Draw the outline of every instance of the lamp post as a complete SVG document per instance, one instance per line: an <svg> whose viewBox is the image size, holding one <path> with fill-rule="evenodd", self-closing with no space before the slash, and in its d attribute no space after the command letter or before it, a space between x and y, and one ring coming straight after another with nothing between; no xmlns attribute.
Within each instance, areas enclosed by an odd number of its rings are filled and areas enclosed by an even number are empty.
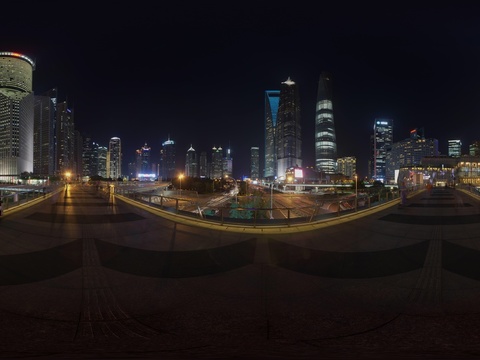
<svg viewBox="0 0 480 360"><path fill-rule="evenodd" d="M185 175L181 174L179 176L179 186L180 194L181 196L181 190L182 192L181 185L181 181L184 176Z"/></svg>
<svg viewBox="0 0 480 360"><path fill-rule="evenodd" d="M359 175L355 174L355 211L357 211L358 195L358 176Z"/></svg>
<svg viewBox="0 0 480 360"><path fill-rule="evenodd" d="M273 219L273 181L270 185L271 192L270 201L270 219Z"/></svg>

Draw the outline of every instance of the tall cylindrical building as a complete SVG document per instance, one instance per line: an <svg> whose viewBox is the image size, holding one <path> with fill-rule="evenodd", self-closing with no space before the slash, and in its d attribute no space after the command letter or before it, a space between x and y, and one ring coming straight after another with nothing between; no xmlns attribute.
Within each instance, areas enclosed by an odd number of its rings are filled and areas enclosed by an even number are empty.
<svg viewBox="0 0 480 360"><path fill-rule="evenodd" d="M33 172L34 112L34 95L32 89L33 72L35 68L34 62L28 56L13 52L0 52L0 180L9 182L16 181L23 172Z"/></svg>
<svg viewBox="0 0 480 360"><path fill-rule="evenodd" d="M333 112L331 78L329 74L325 72L322 72L319 79L317 97L315 119L315 166L317 171L322 174L333 174L337 172L337 151L336 136Z"/></svg>

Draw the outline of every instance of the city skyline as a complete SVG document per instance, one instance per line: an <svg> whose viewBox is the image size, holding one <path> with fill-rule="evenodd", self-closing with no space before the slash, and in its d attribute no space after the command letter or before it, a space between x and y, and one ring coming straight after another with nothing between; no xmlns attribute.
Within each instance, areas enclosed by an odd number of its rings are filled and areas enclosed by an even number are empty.
<svg viewBox="0 0 480 360"><path fill-rule="evenodd" d="M480 109L476 106L479 51L473 45L480 31L475 18L475 6L464 2L453 5L437 5L433 12L430 6L420 4L414 7L353 5L349 7L323 5L321 22L318 12L306 5L280 4L273 8L267 3L234 5L217 3L191 4L180 11L178 5L166 4L160 14L147 4L127 10L120 8L116 20L103 11L92 12L87 1L75 8L76 17L61 15L61 2L52 2L50 8L32 1L25 5L6 4L8 14L23 14L21 23L13 15L4 21L3 51L17 51L33 58L36 64L33 87L36 96L57 87L60 100L66 99L75 111L75 127L81 132L88 132L96 142L105 146L112 137L121 137L125 163L133 160L137 149L146 142L158 156L162 143L170 137L175 140L178 159L182 164L190 144L198 151L208 151L214 146L231 147L234 177L240 177L249 173L250 147L260 146L261 172L264 165L264 98L266 90L279 88L282 81L291 76L300 88L303 165L314 166L315 105L319 75L325 70L335 79L332 93L338 157L356 156L358 172L365 177L370 155L370 139L376 117L394 119L394 140L398 141L407 138L411 129L424 128L426 138L438 138L441 154L447 154L447 141L452 138L461 139L465 153L469 144L480 137ZM89 18L89 27L84 26L84 18Z"/></svg>

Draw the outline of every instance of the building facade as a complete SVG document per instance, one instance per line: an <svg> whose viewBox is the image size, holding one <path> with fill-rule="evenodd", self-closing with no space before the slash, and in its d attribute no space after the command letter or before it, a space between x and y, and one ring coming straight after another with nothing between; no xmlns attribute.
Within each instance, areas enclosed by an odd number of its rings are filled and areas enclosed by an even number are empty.
<svg viewBox="0 0 480 360"><path fill-rule="evenodd" d="M33 74L36 65L30 58L24 55L12 52L0 52L0 181L11 182L17 181L23 172L33 173L34 135L34 95L32 90Z"/></svg>
<svg viewBox="0 0 480 360"><path fill-rule="evenodd" d="M277 118L280 94L280 90L267 90L265 93L265 144L264 167L264 177L272 179L276 176L276 156L275 135L275 131L277 123Z"/></svg>
<svg viewBox="0 0 480 360"><path fill-rule="evenodd" d="M197 155L195 150L192 145L191 145L189 149L187 150L185 166L185 176L197 178L195 177L198 177L198 164Z"/></svg>
<svg viewBox="0 0 480 360"><path fill-rule="evenodd" d="M277 123L275 131L275 142L277 158L277 173L276 175L279 180L285 179L286 173L288 169L302 166L302 152L301 127L300 120L301 116L300 107L300 101L298 85L293 81L289 77L286 81L281 83L279 103L277 118Z"/></svg>
<svg viewBox="0 0 480 360"><path fill-rule="evenodd" d="M73 109L71 109L66 101L64 101L57 104L56 121L56 174L60 176L68 172L72 173L72 175L75 179L76 175L75 171L75 140L74 117Z"/></svg>
<svg viewBox="0 0 480 360"><path fill-rule="evenodd" d="M259 153L259 147L251 147L250 152L250 177L252 180L255 179L259 179L260 177L260 167L259 162L260 158Z"/></svg>
<svg viewBox="0 0 480 360"><path fill-rule="evenodd" d="M112 179L112 180L116 180L122 176L122 156L121 143L121 139L117 137L112 137L109 142L109 146L107 156L107 171L108 177Z"/></svg>
<svg viewBox="0 0 480 360"><path fill-rule="evenodd" d="M371 174L372 180L379 181L386 183L388 182L387 177L387 153L391 150L393 142L393 119L385 118L377 118L374 122L372 141L372 159L370 163L372 164Z"/></svg>
<svg viewBox="0 0 480 360"><path fill-rule="evenodd" d="M170 181L176 177L176 148L175 141L170 139L170 135L167 140L162 143L162 147L160 151L159 177L162 181Z"/></svg>
<svg viewBox="0 0 480 360"><path fill-rule="evenodd" d="M214 179L219 179L223 178L223 150L221 146L218 147L218 149L215 145L212 149L211 160L211 178Z"/></svg>
<svg viewBox="0 0 480 360"><path fill-rule="evenodd" d="M337 161L337 172L346 176L353 179L357 172L356 171L356 157L350 156L351 157L346 157L338 158Z"/></svg>
<svg viewBox="0 0 480 360"><path fill-rule="evenodd" d="M318 172L326 174L335 174L337 171L337 150L335 126L333 112L331 75L325 72L322 72L319 81L318 86L315 119L315 166Z"/></svg>
<svg viewBox="0 0 480 360"><path fill-rule="evenodd" d="M99 148L98 144L93 141L90 135L83 135L83 151L82 155L83 161L83 176L88 177L97 176L99 173Z"/></svg>
<svg viewBox="0 0 480 360"><path fill-rule="evenodd" d="M98 149L98 168L97 175L101 176L103 178L107 178L107 158L108 150L106 146L100 146L99 144Z"/></svg>
<svg viewBox="0 0 480 360"><path fill-rule="evenodd" d="M141 148L136 150L136 159L135 163L136 175L135 175L138 179L142 179L146 177L150 178L150 176L156 174L152 171L151 152L151 148L145 143Z"/></svg>
<svg viewBox="0 0 480 360"><path fill-rule="evenodd" d="M410 137L399 142L395 142L392 146L388 164L388 172L393 178L388 180L389 183L397 183L398 179L398 173L401 168L410 168L420 166L422 166L422 159L427 157L430 158L436 158L439 156L438 145L438 140L433 138L425 138L423 134L422 135L418 134L417 129L410 131Z"/></svg>
<svg viewBox="0 0 480 360"><path fill-rule="evenodd" d="M462 154L462 144L461 140L457 139L450 139L452 140L448 140L448 156L455 157L460 157Z"/></svg>
<svg viewBox="0 0 480 360"><path fill-rule="evenodd" d="M33 174L41 176L50 176L56 173L55 163L56 153L56 138L55 134L56 124L57 90L58 89L54 88L42 95L35 95L34 108L34 150L33 159L34 163L33 170Z"/></svg>

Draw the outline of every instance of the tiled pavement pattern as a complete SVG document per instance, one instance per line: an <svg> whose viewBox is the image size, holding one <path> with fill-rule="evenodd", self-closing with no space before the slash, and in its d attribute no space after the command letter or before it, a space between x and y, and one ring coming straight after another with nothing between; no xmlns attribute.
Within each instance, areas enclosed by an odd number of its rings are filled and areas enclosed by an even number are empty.
<svg viewBox="0 0 480 360"><path fill-rule="evenodd" d="M174 222L111 197L106 199L87 186L72 186L36 205L2 217L0 227L0 356L7 358L81 358L252 359L353 358L377 359L392 358L436 359L480 358L480 201L458 190L437 187L430 193L422 192L410 198L406 206L400 207L396 201L389 207L344 220L335 218L329 226L312 226L284 233L275 230L261 229L254 233L239 230L197 226L193 220Z"/></svg>

